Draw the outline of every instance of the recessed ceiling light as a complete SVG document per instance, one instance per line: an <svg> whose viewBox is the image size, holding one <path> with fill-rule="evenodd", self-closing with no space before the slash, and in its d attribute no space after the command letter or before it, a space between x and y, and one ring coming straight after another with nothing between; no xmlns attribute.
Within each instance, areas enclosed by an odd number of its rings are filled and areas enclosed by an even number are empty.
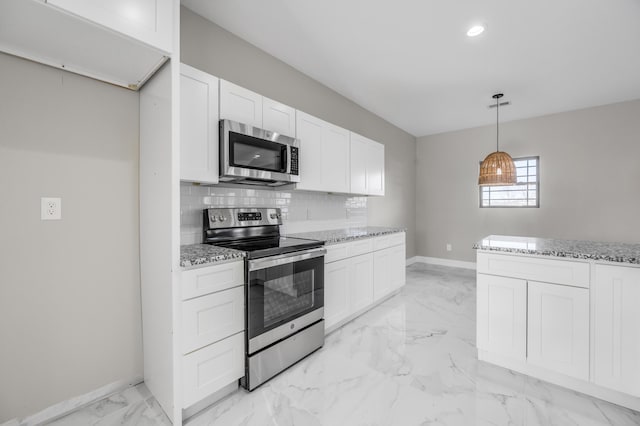
<svg viewBox="0 0 640 426"><path fill-rule="evenodd" d="M485 31L485 27L482 25L474 25L476 26L472 26L467 32L467 36L471 37L475 37L481 34Z"/></svg>

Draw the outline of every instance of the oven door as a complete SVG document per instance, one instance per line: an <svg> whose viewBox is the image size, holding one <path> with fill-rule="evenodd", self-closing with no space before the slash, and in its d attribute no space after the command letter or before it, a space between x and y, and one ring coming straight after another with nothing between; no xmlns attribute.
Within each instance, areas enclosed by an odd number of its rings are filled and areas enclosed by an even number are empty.
<svg viewBox="0 0 640 426"><path fill-rule="evenodd" d="M326 251L323 247L288 254L252 260L248 261L248 284L247 297L248 353L251 354L272 344L323 318L324 308L324 255Z"/></svg>

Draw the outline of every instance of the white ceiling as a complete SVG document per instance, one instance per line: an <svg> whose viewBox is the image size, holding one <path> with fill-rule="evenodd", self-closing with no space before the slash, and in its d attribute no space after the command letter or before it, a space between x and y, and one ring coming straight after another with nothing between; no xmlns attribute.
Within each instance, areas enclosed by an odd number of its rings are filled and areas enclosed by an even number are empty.
<svg viewBox="0 0 640 426"><path fill-rule="evenodd" d="M640 0L394 0L243 0L239 1L207 0L181 0L185 6L329 87L415 136L419 136L495 123L495 111L487 109L493 93L501 90L512 105L500 110L505 121L640 98ZM484 22L488 28L480 37L468 38L465 31L476 22Z"/></svg>

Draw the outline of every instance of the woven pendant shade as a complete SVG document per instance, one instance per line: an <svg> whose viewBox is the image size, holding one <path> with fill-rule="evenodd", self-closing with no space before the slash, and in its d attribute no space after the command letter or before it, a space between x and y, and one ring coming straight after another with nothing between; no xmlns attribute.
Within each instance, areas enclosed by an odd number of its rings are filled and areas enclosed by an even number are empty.
<svg viewBox="0 0 640 426"><path fill-rule="evenodd" d="M515 185L517 181L517 177L515 164L511 156L505 152L499 151L499 99L504 96L501 92L492 96L496 101L495 107L496 109L496 151L488 155L481 163L478 182L478 186L500 186Z"/></svg>
<svg viewBox="0 0 640 426"><path fill-rule="evenodd" d="M481 186L512 185L516 184L517 178L515 165L513 160L510 155L505 152L498 151L490 154L484 159L480 166L480 170L478 184Z"/></svg>

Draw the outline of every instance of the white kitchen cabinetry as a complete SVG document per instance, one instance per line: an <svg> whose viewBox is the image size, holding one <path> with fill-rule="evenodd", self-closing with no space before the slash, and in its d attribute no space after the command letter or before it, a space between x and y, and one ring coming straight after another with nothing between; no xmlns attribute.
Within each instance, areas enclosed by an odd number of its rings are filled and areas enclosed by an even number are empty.
<svg viewBox="0 0 640 426"><path fill-rule="evenodd" d="M374 257L372 252L351 258L350 263L350 281L349 286L351 291L350 304L350 308L352 312L356 312L372 304L374 300L374 284L373 273L374 267L373 263Z"/></svg>
<svg viewBox="0 0 640 426"><path fill-rule="evenodd" d="M589 289L529 281L528 286L528 349L527 360L530 364L563 374L585 380L589 379Z"/></svg>
<svg viewBox="0 0 640 426"><path fill-rule="evenodd" d="M595 279L591 290L593 314L594 366L594 382L605 387L640 397L640 310L638 304L640 300L640 268L603 265L595 265Z"/></svg>
<svg viewBox="0 0 640 426"><path fill-rule="evenodd" d="M180 128L181 132L180 142L181 154L180 159L181 165L180 174L183 181L197 182L209 184L218 183L219 172L218 117L218 78L184 64L181 64L181 124Z"/></svg>
<svg viewBox="0 0 640 426"><path fill-rule="evenodd" d="M405 282L405 234L404 232L383 236L363 239L350 242L327 246L327 253L325 257L325 329L327 333L359 315L372 307L387 296L402 287Z"/></svg>
<svg viewBox="0 0 640 426"><path fill-rule="evenodd" d="M350 174L349 170L350 146L349 131L333 125L303 112L297 110L296 119L296 136L300 141L300 181L295 188L305 190L344 193L348 193L350 189Z"/></svg>
<svg viewBox="0 0 640 426"><path fill-rule="evenodd" d="M477 251L477 336L478 358L562 386L636 410L640 409L640 311L637 307L640 296L640 268L635 266L621 266L590 261L486 251Z"/></svg>
<svg viewBox="0 0 640 426"><path fill-rule="evenodd" d="M374 252L374 299L378 300L397 290L404 284L405 280L406 255L404 241L402 245L398 245L391 247L382 249ZM401 236L405 236L402 232Z"/></svg>
<svg viewBox="0 0 640 426"><path fill-rule="evenodd" d="M187 299L182 302L182 320L181 335L183 359L182 368L183 407L188 407L244 377L244 314L245 310L244 293L244 261L237 261L182 271L181 276L182 299Z"/></svg>
<svg viewBox="0 0 640 426"><path fill-rule="evenodd" d="M384 195L385 189L384 145L381 144L351 131L350 136L350 157L351 193L369 195Z"/></svg>
<svg viewBox="0 0 640 426"><path fill-rule="evenodd" d="M481 274L477 274L477 345L479 349L511 358L524 360L526 356L527 320L527 281L519 279Z"/></svg>
<svg viewBox="0 0 640 426"><path fill-rule="evenodd" d="M324 317L327 328L338 323L349 316L351 312L350 307L350 276L349 272L350 268L350 259L345 259L325 264L324 279L324 294L325 298L324 303Z"/></svg>
<svg viewBox="0 0 640 426"><path fill-rule="evenodd" d="M225 80L220 80L220 119L227 119L250 125L259 128L272 131L286 136L295 137L296 131L296 113L295 109Z"/></svg>
<svg viewBox="0 0 640 426"><path fill-rule="evenodd" d="M268 98L263 97L263 119L262 128L284 135L294 137L296 134L296 109Z"/></svg>
<svg viewBox="0 0 640 426"><path fill-rule="evenodd" d="M51 0L46 2L33 0L3 0L0 5L0 51L65 70L135 90L139 89L161 66L168 58L172 51L174 15L178 10L179 2L172 0L145 1Z"/></svg>
<svg viewBox="0 0 640 426"><path fill-rule="evenodd" d="M234 84L225 80L220 80L220 119L227 119L250 125L254 127L262 128L263 122L263 97L259 94Z"/></svg>
<svg viewBox="0 0 640 426"><path fill-rule="evenodd" d="M167 0L46 0L47 3L79 17L83 18L162 50L168 53L172 52L173 8L173 0Z"/></svg>

